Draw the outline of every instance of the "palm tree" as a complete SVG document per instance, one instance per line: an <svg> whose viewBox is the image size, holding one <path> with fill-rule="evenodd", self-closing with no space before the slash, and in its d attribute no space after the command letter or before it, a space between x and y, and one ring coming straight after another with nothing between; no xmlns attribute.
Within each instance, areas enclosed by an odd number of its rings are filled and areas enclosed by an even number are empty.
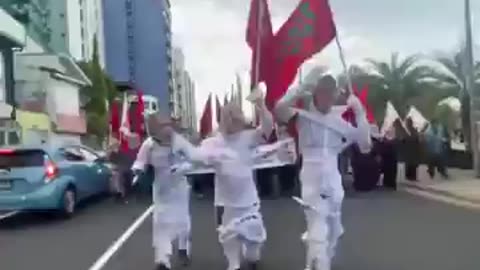
<svg viewBox="0 0 480 270"><path fill-rule="evenodd" d="M435 70L433 76L440 85L440 86L445 92L451 96L456 96L461 100L462 106L461 114L463 131L467 148L470 149L470 96L466 89L466 82L464 60L465 55L463 50L460 51L449 57L442 56L436 57L436 61L441 65L441 69ZM474 66L475 90L480 86L480 62L476 62Z"/></svg>
<svg viewBox="0 0 480 270"><path fill-rule="evenodd" d="M393 53L389 62L383 62L370 59L366 60L369 65L370 69L365 71L369 77L370 88L381 95L381 100L385 101L387 100L391 101L398 111L401 116L405 116L410 105L417 99L423 96L427 90L432 89L432 85L430 80L432 72L430 67L417 63L421 58L417 55L412 55L400 60L398 53Z"/></svg>
<svg viewBox="0 0 480 270"><path fill-rule="evenodd" d="M348 71L350 78L352 81L353 86L361 89L366 86L368 86L369 93L368 96L368 102L374 114L375 119L379 121L383 120L385 112L386 104L388 100L384 90L376 81L366 70L361 67L356 65L350 66ZM338 81L340 86L346 88L347 86L347 78L345 73L343 73L338 76Z"/></svg>

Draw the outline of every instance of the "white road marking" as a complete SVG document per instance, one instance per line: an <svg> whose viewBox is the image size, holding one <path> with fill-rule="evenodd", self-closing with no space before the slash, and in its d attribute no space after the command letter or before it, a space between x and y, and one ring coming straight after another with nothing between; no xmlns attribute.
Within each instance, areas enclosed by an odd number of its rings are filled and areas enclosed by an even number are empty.
<svg viewBox="0 0 480 270"><path fill-rule="evenodd" d="M99 270L103 268L111 258L123 245L140 226L148 217L153 211L153 205L151 205L141 216L137 218L133 224L109 247L104 253L88 270Z"/></svg>
<svg viewBox="0 0 480 270"><path fill-rule="evenodd" d="M449 204L454 205L458 207L467 208L473 210L480 210L480 204L478 204L464 200L454 198L438 194L436 194L426 191L419 190L414 188L404 188L404 192L405 191L411 194L419 196Z"/></svg>
<svg viewBox="0 0 480 270"><path fill-rule="evenodd" d="M1 215L0 216L0 220L6 219L15 215L19 213L19 211L14 211Z"/></svg>

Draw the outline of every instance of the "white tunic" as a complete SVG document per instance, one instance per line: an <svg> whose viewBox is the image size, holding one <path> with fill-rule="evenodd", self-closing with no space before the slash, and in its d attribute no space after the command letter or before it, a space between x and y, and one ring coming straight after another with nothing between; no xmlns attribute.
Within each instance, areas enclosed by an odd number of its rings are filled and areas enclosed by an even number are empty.
<svg viewBox="0 0 480 270"><path fill-rule="evenodd" d="M215 200L214 204L217 206L238 207L247 207L259 202L259 199L253 175L253 167L252 152L262 138L258 134L257 130L246 130L232 135L224 135L220 134L208 139L208 147L211 149L227 149L235 152L236 158L223 160L214 165L216 173L215 182Z"/></svg>
<svg viewBox="0 0 480 270"><path fill-rule="evenodd" d="M151 138L146 139L143 143L137 155L137 158L132 167L133 170L145 170L147 165L153 165L155 178L153 184L153 189L154 215L153 213L154 233L153 237L155 247L159 244L160 239L167 238L172 240L181 233L189 230L190 224L189 205L189 186L184 176L178 173L172 173L171 169L173 165L182 161L185 157L195 160L202 160L203 158L200 153L191 144L178 134L174 134L172 141L171 146L164 146L159 144Z"/></svg>

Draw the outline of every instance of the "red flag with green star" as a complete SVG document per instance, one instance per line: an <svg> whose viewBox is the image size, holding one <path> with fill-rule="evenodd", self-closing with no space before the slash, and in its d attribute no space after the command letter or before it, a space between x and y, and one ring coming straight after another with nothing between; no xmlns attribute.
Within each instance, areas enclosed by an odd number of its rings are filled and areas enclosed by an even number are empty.
<svg viewBox="0 0 480 270"><path fill-rule="evenodd" d="M336 29L328 0L302 0L300 3L274 37L272 45L271 72L268 77L267 84L268 89L266 99L267 105L271 110L276 102L286 91L295 78L298 69L304 61L316 54L329 44L336 35Z"/></svg>

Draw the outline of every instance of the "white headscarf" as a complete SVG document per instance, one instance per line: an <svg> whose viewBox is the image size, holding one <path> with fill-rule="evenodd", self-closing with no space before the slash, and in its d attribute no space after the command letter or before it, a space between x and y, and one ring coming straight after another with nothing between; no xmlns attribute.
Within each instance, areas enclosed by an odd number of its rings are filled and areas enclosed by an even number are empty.
<svg viewBox="0 0 480 270"><path fill-rule="evenodd" d="M227 133L229 129L229 127L233 126L238 127L238 131L239 130L245 129L248 125L242 110L239 105L238 105L234 103L229 103L223 107L221 111L221 119L219 125L219 131L223 133Z"/></svg>

